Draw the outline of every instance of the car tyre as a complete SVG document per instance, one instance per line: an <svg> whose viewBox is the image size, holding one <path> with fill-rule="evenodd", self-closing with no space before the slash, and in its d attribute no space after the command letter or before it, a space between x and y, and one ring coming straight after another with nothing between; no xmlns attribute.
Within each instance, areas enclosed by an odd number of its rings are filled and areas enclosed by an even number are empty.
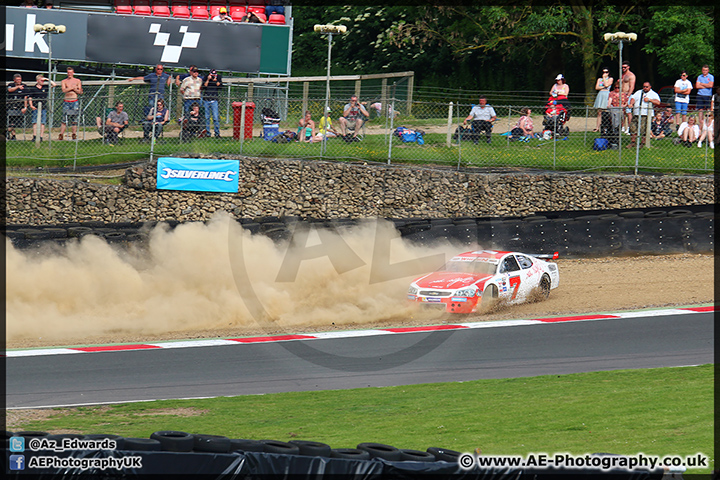
<svg viewBox="0 0 720 480"><path fill-rule="evenodd" d="M180 431L157 431L151 434L150 438L159 441L163 451L184 452L189 452L193 450L194 444L194 439L192 435L188 433Z"/></svg>
<svg viewBox="0 0 720 480"><path fill-rule="evenodd" d="M487 313L493 309L496 305L498 300L498 291L496 285L491 284L487 286L483 292L481 300L481 313Z"/></svg>
<svg viewBox="0 0 720 480"><path fill-rule="evenodd" d="M448 462L453 463L457 463L460 456L461 456L461 452L456 451L442 448L434 447L428 447L427 452L435 456L436 460Z"/></svg>
<svg viewBox="0 0 720 480"><path fill-rule="evenodd" d="M549 297L551 286L551 282L549 276L546 274L544 274L541 279L540 284L540 288L541 294L543 299L547 299Z"/></svg>

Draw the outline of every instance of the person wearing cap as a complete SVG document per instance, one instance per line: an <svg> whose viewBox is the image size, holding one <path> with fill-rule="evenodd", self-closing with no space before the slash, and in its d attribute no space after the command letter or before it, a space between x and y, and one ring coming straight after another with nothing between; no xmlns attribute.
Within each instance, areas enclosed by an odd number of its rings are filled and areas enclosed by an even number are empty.
<svg viewBox="0 0 720 480"><path fill-rule="evenodd" d="M201 103L201 91L203 84L203 78L199 76L199 72L196 66L193 64L190 68L190 75L181 82L180 88L180 92L183 96L184 108L185 113L189 112L192 103Z"/></svg>
<svg viewBox="0 0 720 480"><path fill-rule="evenodd" d="M330 138L333 137L337 137L339 134L335 129L332 124L332 120L330 116L331 110L328 106L325 116L320 119L318 126L318 133L316 134L315 141L322 141L324 137ZM327 129L325 128L327 123Z"/></svg>
<svg viewBox="0 0 720 480"><path fill-rule="evenodd" d="M564 106L564 107L569 113L570 105L568 99L569 91L569 87L565 81L563 74L558 74L555 79L555 83L550 91L550 96Z"/></svg>
<svg viewBox="0 0 720 480"><path fill-rule="evenodd" d="M231 22L233 21L231 17L228 15L226 7L221 7L219 11L219 14L213 17L212 20L222 22L222 21Z"/></svg>
<svg viewBox="0 0 720 480"><path fill-rule="evenodd" d="M220 138L219 119L219 93L223 84L222 75L213 68L203 81L203 102L205 113L205 129L208 136L210 133L210 120L212 116L214 128L214 133L216 138Z"/></svg>

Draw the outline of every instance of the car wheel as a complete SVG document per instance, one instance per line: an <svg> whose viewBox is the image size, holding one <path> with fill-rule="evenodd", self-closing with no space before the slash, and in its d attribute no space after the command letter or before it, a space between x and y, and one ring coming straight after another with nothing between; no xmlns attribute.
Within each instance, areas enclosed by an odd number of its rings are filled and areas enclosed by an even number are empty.
<svg viewBox="0 0 720 480"><path fill-rule="evenodd" d="M488 285L483 292L481 302L481 307L480 309L481 313L486 313L490 311L494 308L497 303L498 299L498 291L496 285Z"/></svg>
<svg viewBox="0 0 720 480"><path fill-rule="evenodd" d="M549 297L551 286L551 282L549 276L546 274L542 276L540 283L540 289L543 299L547 299Z"/></svg>

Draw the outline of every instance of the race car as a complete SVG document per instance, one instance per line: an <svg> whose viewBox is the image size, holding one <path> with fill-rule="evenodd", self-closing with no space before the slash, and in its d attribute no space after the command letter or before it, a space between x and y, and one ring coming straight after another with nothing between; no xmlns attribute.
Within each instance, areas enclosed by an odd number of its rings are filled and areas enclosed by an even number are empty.
<svg viewBox="0 0 720 480"><path fill-rule="evenodd" d="M531 255L518 252L483 250L462 253L454 257L439 270L414 280L410 285L407 296L409 301L425 306L442 308L449 313L470 313L488 310L500 300L508 304L521 303L530 300L547 298L551 290L559 287L559 273L557 264L542 259L557 259L557 252L551 255Z"/></svg>

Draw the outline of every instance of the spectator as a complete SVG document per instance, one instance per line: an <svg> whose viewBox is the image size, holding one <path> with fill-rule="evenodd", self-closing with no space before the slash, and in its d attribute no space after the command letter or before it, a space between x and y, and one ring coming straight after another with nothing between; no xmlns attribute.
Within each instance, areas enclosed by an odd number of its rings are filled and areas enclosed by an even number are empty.
<svg viewBox="0 0 720 480"><path fill-rule="evenodd" d="M709 73L709 67L707 64L702 66L702 75L698 76L694 87L698 90L697 95L697 107L699 118L699 122L703 124L704 111L709 109L711 105L712 90L714 86L714 76Z"/></svg>
<svg viewBox="0 0 720 480"><path fill-rule="evenodd" d="M51 0L46 0L45 4L45 8L48 9L53 9L53 1Z"/></svg>
<svg viewBox="0 0 720 480"><path fill-rule="evenodd" d="M357 135L364 122L364 119L369 117L369 113L362 104L358 102L358 98L355 94L350 97L350 102L344 106L343 115L338 119L343 136L348 136L348 130L352 130L352 140L357 139Z"/></svg>
<svg viewBox="0 0 720 480"><path fill-rule="evenodd" d="M7 131L6 140L16 140L16 135L15 128L20 128L23 124L23 117L27 110L26 105L26 99L29 90L26 85L22 82L22 75L18 73L13 75L13 82L7 85L7 90L8 94L6 107L7 111Z"/></svg>
<svg viewBox="0 0 720 480"><path fill-rule="evenodd" d="M318 132L316 136L316 141L322 141L325 136L328 138L337 137L339 134L335 129L332 124L332 120L330 117L331 110L328 106L325 116L322 117L319 122ZM327 130L326 127L326 123L327 125Z"/></svg>
<svg viewBox="0 0 720 480"><path fill-rule="evenodd" d="M61 86L62 90L65 95L62 109L63 115L58 139L63 141L68 122L71 125L72 139L76 139L78 117L80 113L80 104L79 97L83 92L82 83L79 79L74 77L74 67L67 67L67 77L61 81Z"/></svg>
<svg viewBox="0 0 720 480"><path fill-rule="evenodd" d="M266 23L266 21L259 17L258 16L255 12L251 11L248 10L246 14L242 17L241 22L252 23Z"/></svg>
<svg viewBox="0 0 720 480"><path fill-rule="evenodd" d="M653 110L653 106L657 106L660 102L659 95L653 91L649 82L644 82L642 89L635 92L629 100L628 106L634 109L634 116L639 117L636 121L632 121L630 126L631 140L626 148L632 148L637 139L638 131L639 127L640 133L641 144L644 145L645 141L644 136L647 128L648 116L652 114ZM638 127L638 121L640 124Z"/></svg>
<svg viewBox="0 0 720 480"><path fill-rule="evenodd" d="M150 106L155 105L156 99L164 99L165 88L170 85L172 78L169 74L165 73L163 65L157 64L153 73L147 74L149 75L128 78L128 81L138 80L142 80L146 83L150 84L149 96L148 97Z"/></svg>
<svg viewBox="0 0 720 480"><path fill-rule="evenodd" d="M675 99L675 117L676 123L680 124L680 117L682 114L682 121L683 123L687 121L687 114L689 102L689 97L692 90L692 84L688 79L687 71L681 71L681 78L676 81L674 85Z"/></svg>
<svg viewBox="0 0 720 480"><path fill-rule="evenodd" d="M569 93L569 86L565 83L565 79L562 74L558 74L555 79L555 83L552 87L550 91L550 96L558 100L566 99Z"/></svg>
<svg viewBox="0 0 720 480"><path fill-rule="evenodd" d="M308 109L305 113L304 117L300 119L299 123L298 136L298 141L302 143L306 142L310 143L315 141L316 130L316 126L314 122L311 117L311 113Z"/></svg>
<svg viewBox="0 0 720 480"><path fill-rule="evenodd" d="M515 126L511 131L511 136L516 138L519 137L521 141L528 141L532 137L533 133L533 121L531 117L531 109L527 107L523 107L520 111L522 115L518 120Z"/></svg>
<svg viewBox="0 0 720 480"><path fill-rule="evenodd" d="M276 13L281 15L285 15L285 10L284 6L287 0L267 0L265 10L266 17L269 18L272 13Z"/></svg>
<svg viewBox="0 0 720 480"><path fill-rule="evenodd" d="M613 89L610 93L609 91L607 109L609 110L611 117L612 127L619 129L621 128L623 114L623 110L627 103L627 95L621 94L620 87L620 80L616 80Z"/></svg>
<svg viewBox="0 0 720 480"><path fill-rule="evenodd" d="M190 110L183 118L181 122L182 126L181 135L181 142L187 142L197 137L202 137L204 132L202 125L202 119L200 115L200 107L197 102L193 102L190 106Z"/></svg>
<svg viewBox="0 0 720 480"><path fill-rule="evenodd" d="M156 107L151 107L145 121L143 124L143 128L144 134L143 141L149 141L154 127L155 130L155 138L159 137L162 134L163 128L169 121L169 111L166 107L163 99L158 99Z"/></svg>
<svg viewBox="0 0 720 480"><path fill-rule="evenodd" d="M203 98L205 114L205 129L208 136L210 133L210 119L212 115L215 137L220 139L219 112L219 92L222 85L222 76L214 68L206 77L203 86Z"/></svg>
<svg viewBox="0 0 720 480"><path fill-rule="evenodd" d="M212 18L213 21L224 22L222 21L228 22L232 22L233 20L228 14L226 7L221 7L218 14Z"/></svg>
<svg viewBox="0 0 720 480"><path fill-rule="evenodd" d="M199 72L196 66L192 65L190 69L190 75L183 80L182 81L180 87L180 92L183 96L184 106L183 112L187 113L192 103L201 103L201 91L203 84L203 79L199 76Z"/></svg>
<svg viewBox="0 0 720 480"><path fill-rule="evenodd" d="M35 4L34 0L24 0L22 5L21 5L22 7L31 8L39 8Z"/></svg>
<svg viewBox="0 0 720 480"><path fill-rule="evenodd" d="M487 105L487 100L485 96L480 96L478 105L473 106L470 113L463 122L463 126L466 126L468 121L472 120L472 136L474 144L478 144L478 138L480 133L484 133L486 138L486 143L490 144L493 124L497 117L493 107Z"/></svg>
<svg viewBox="0 0 720 480"><path fill-rule="evenodd" d="M693 143L697 142L700 135L700 129L697 124L694 116L688 117L686 122L683 122L680 126L678 130L678 134L683 145L687 147L691 147Z"/></svg>
<svg viewBox="0 0 720 480"><path fill-rule="evenodd" d="M609 72L608 68L603 68L601 77L597 79L595 87L596 91L598 91L594 104L594 108L598 109L597 114L597 119L596 128L592 131L597 132L600 130L602 112L607 109L609 95L613 82L613 77L609 76Z"/></svg>
<svg viewBox="0 0 720 480"><path fill-rule="evenodd" d="M387 105L387 112L383 112L382 103L380 102L375 102L370 105L370 107L376 114L379 117L384 115L384 113L388 113L388 116L392 116L396 118L400 113L393 109L391 105Z"/></svg>
<svg viewBox="0 0 720 480"><path fill-rule="evenodd" d="M719 114L718 109L718 105L720 105L720 87L716 87L716 93L712 96L711 103L711 110L713 113L713 118ZM720 133L720 124L715 124L714 137L718 137Z"/></svg>
<svg viewBox="0 0 720 480"><path fill-rule="evenodd" d="M651 138L654 140L658 140L666 137L664 127L663 116L663 112L657 112L653 120L651 127Z"/></svg>
<svg viewBox="0 0 720 480"><path fill-rule="evenodd" d="M119 134L121 132L129 125L129 118L127 113L122 110L124 110L124 106L122 102L117 102L114 110L109 113L105 123L105 143L112 145L116 144L118 140Z"/></svg>
<svg viewBox="0 0 720 480"><path fill-rule="evenodd" d="M710 148L714 150L714 116L712 111L709 111L702 124L702 131L698 143L698 147L702 147L703 141L707 138Z"/></svg>
<svg viewBox="0 0 720 480"><path fill-rule="evenodd" d="M666 137L669 137L673 131L672 127L675 123L674 115L673 114L673 110L671 107L667 107L663 113L662 112L663 130Z"/></svg>
<svg viewBox="0 0 720 480"><path fill-rule="evenodd" d="M634 73L630 71L630 64L627 60L622 62L622 86L621 91L622 95L629 100L630 97L635 89L636 77ZM625 110L625 115L623 119L625 122L625 127L623 130L624 133L629 134L629 128L632 118L632 109L624 102Z"/></svg>
<svg viewBox="0 0 720 480"><path fill-rule="evenodd" d="M38 134L37 127L40 122L40 140L44 136L45 130L45 125L47 121L47 116L48 104L47 102L49 87L44 83L46 79L41 73L36 76L36 84L34 87L30 87L28 93L28 100L29 106L32 111L33 135L33 141L35 141ZM42 111L39 122L37 111L40 107ZM56 87L56 83L51 81L52 87Z"/></svg>

